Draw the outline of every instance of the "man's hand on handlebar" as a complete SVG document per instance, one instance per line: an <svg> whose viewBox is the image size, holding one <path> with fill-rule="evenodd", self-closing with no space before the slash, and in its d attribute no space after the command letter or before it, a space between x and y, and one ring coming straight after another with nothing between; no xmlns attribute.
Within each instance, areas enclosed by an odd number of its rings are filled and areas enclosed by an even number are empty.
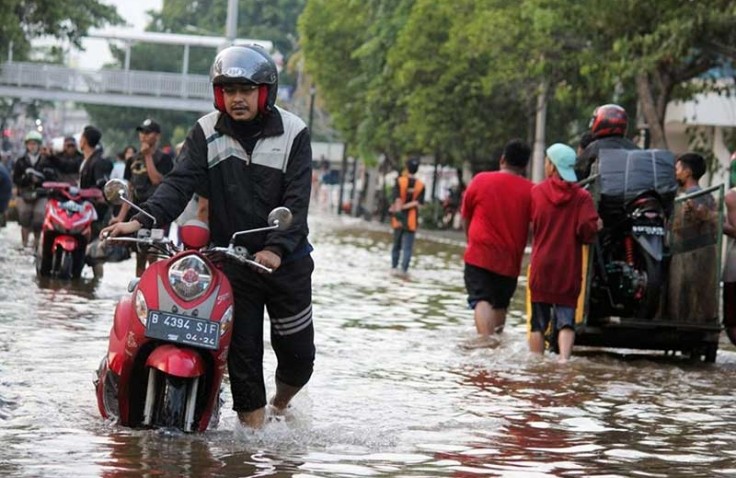
<svg viewBox="0 0 736 478"><path fill-rule="evenodd" d="M262 250L254 254L254 260L258 263L275 271L281 264L281 258L275 253L271 251L267 250ZM265 272L264 270L258 269L261 272Z"/></svg>
<svg viewBox="0 0 736 478"><path fill-rule="evenodd" d="M128 222L120 222L109 226L102 229L99 236L101 240L111 237L130 235L136 233L142 226L137 220L133 220Z"/></svg>

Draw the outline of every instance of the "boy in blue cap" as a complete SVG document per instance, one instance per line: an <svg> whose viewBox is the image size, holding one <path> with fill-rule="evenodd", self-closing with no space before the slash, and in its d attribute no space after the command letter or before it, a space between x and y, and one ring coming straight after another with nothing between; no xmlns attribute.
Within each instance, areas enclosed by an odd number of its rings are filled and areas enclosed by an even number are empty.
<svg viewBox="0 0 736 478"><path fill-rule="evenodd" d="M575 151L565 144L557 143L546 149L545 168L546 179L532 189L532 218L533 240L529 284L532 307L531 332L529 343L531 352L544 353L544 333L551 321L558 334L560 362L565 363L570 357L575 335L574 326L575 309L581 288L582 274L582 245L593 241L602 224L590 194L576 184L577 178L574 168L576 159Z"/></svg>

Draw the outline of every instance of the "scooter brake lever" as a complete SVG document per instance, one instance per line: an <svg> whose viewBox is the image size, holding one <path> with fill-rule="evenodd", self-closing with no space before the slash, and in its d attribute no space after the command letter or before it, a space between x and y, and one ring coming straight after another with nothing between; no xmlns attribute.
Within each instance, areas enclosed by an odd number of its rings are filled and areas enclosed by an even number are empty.
<svg viewBox="0 0 736 478"><path fill-rule="evenodd" d="M273 269L263 265L251 259L244 259L244 262L255 268L260 269L266 272L271 273L273 272Z"/></svg>

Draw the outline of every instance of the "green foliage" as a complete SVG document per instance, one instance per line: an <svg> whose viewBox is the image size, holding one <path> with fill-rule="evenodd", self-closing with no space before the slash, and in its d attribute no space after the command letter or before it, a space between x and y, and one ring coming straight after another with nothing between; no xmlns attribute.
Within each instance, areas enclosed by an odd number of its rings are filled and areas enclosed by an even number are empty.
<svg viewBox="0 0 736 478"><path fill-rule="evenodd" d="M46 35L70 41L79 47L81 38L91 27L100 27L106 24L118 24L122 21L114 7L105 4L97 0L3 0L0 9L0 57L6 58L11 41L13 43L14 57L22 60L28 52L31 39Z"/></svg>
<svg viewBox="0 0 736 478"><path fill-rule="evenodd" d="M613 101L623 105L635 119L639 104L657 146L664 146L663 125L666 104L673 98L687 98L706 89L723 88L719 83L705 80L705 72L731 63L736 55L736 2L725 0L695 2L688 0L519 0L456 0L450 3L433 0L362 1L354 0L309 0L299 23L302 47L308 72L312 75L337 127L358 152L373 151L393 159L410 153L436 154L452 165L467 160L481 165L511 137L522 137L531 142L538 89L543 80L549 87L546 141L576 142L595 106Z"/></svg>
<svg viewBox="0 0 736 478"><path fill-rule="evenodd" d="M29 50L30 41L34 38L47 35L68 41L80 47L81 39L91 27L101 27L107 24L120 24L122 20L114 7L95 0L3 0L0 4L0 55L7 56L9 45L13 41L13 53L16 58L24 58Z"/></svg>
<svg viewBox="0 0 736 478"><path fill-rule="evenodd" d="M300 33L302 37L308 37L309 41L303 43L302 48L307 61L305 67L318 86L319 94L326 106L331 111L334 124L342 133L349 144L356 145L357 130L362 114L365 76L360 69L360 61L355 57L354 53L362 43L367 16L363 2L356 0L310 0L299 20Z"/></svg>

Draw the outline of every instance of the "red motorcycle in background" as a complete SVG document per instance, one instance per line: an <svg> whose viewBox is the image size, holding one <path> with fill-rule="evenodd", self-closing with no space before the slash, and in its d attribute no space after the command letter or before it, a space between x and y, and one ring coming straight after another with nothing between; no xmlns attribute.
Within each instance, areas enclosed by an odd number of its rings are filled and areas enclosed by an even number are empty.
<svg viewBox="0 0 736 478"><path fill-rule="evenodd" d="M155 250L166 259L151 264L139 279L133 279L127 288L129 293L117 303L107 352L99 368L95 385L100 413L106 418L116 418L119 424L131 427L177 428L185 432L206 430L210 424L216 425L219 413L221 384L226 367L233 320L233 295L227 276L215 265L223 260L231 260L272 272L269 268L257 263L244 247L233 246L237 236L254 232L287 228L291 221L291 212L285 207L273 209L268 218L269 226L235 233L228 247L205 247L209 241L209 230L206 224L197 220L188 221L180 230L181 248L164 235L162 229L139 230L136 237L115 237L106 240L137 243ZM105 197L113 204L124 202L147 214L127 200L127 183L114 179L105 184Z"/></svg>
<svg viewBox="0 0 736 478"><path fill-rule="evenodd" d="M92 223L97 220L97 214L92 201L102 198L102 192L96 188L81 189L67 183L57 182L44 182L41 189L48 198L36 262L37 275L43 277L57 277L65 279L79 278L85 263L85 250L90 241Z"/></svg>

